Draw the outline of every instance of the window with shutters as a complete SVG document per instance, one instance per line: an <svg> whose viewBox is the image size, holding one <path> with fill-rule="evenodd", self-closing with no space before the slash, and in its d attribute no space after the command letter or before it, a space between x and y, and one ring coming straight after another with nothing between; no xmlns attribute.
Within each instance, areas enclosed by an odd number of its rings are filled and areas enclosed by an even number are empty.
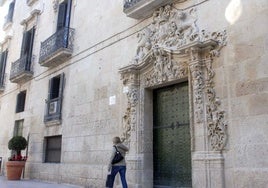
<svg viewBox="0 0 268 188"><path fill-rule="evenodd" d="M25 107L26 92L27 91L24 91L20 92L17 96L17 102L16 109L16 113L23 112Z"/></svg>
<svg viewBox="0 0 268 188"><path fill-rule="evenodd" d="M67 0L63 1L63 2L59 4L58 16L57 23L57 31L61 30L65 27L67 27L67 29L70 25L70 20L71 10L72 0Z"/></svg>
<svg viewBox="0 0 268 188"><path fill-rule="evenodd" d="M3 25L4 30L12 23L13 19L14 10L15 4L15 0L14 1L10 3L8 13L5 17L5 18L4 27Z"/></svg>
<svg viewBox="0 0 268 188"><path fill-rule="evenodd" d="M16 122L15 120L14 131L13 136L23 136L23 126L24 120L17 120Z"/></svg>
<svg viewBox="0 0 268 188"><path fill-rule="evenodd" d="M6 75L5 71L7 58L8 51L6 49L4 52L0 53L0 92L4 90L5 84Z"/></svg>
<svg viewBox="0 0 268 188"><path fill-rule="evenodd" d="M24 33L23 36L22 44L21 49L21 57L26 57L26 65L27 63L26 68L28 70L30 70L32 57L33 45L34 39L35 29L34 27Z"/></svg>
<svg viewBox="0 0 268 188"><path fill-rule="evenodd" d="M29 30L25 32L24 32L22 41L20 59L12 63L10 77L11 82L13 82L17 83L23 80L27 80L32 77L33 74L32 69L32 55L34 39L35 29L34 27Z"/></svg>
<svg viewBox="0 0 268 188"><path fill-rule="evenodd" d="M45 123L51 122L51 121L56 123L59 124L61 120L61 116L62 102L63 96L64 78L64 73L61 74L50 79L49 84L49 88L48 97L46 101L46 111L45 120L44 118Z"/></svg>
<svg viewBox="0 0 268 188"><path fill-rule="evenodd" d="M73 49L74 33L74 29L70 27L70 20L71 14L72 0L65 0L59 4L57 19L56 32L48 38L45 41L41 42L40 54L39 58L39 62L41 66L50 67L54 67L62 63L66 60L72 55Z"/></svg>
<svg viewBox="0 0 268 188"><path fill-rule="evenodd" d="M24 121L23 119L21 120L16 120L15 123L13 132L13 136L23 136L23 127ZM15 153L16 155L16 151L14 150L11 151L11 155L12 157Z"/></svg>
<svg viewBox="0 0 268 188"><path fill-rule="evenodd" d="M62 140L62 136L60 135L61 136L57 136L45 137L45 158L44 162L47 163L60 163L61 161L61 150Z"/></svg>

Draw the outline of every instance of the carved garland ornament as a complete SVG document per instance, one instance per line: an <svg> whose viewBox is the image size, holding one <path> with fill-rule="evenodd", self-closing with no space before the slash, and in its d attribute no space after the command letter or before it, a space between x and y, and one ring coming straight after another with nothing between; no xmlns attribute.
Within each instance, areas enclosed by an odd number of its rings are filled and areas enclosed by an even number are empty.
<svg viewBox="0 0 268 188"><path fill-rule="evenodd" d="M131 134L131 131L135 131L136 124L137 118L136 114L137 112L136 107L138 103L138 90L133 88L128 91L127 93L127 97L128 101L127 106L125 113L123 117L123 129L124 131L122 137L121 135L121 140L127 142L128 142Z"/></svg>
<svg viewBox="0 0 268 188"><path fill-rule="evenodd" d="M158 85L182 78L188 78L188 68L191 74L194 100L194 115L195 123L207 122L208 135L210 139L211 148L218 151L222 150L226 143L227 138L226 129L227 126L224 120L224 112L218 110L220 103L215 94L213 79L215 73L212 68L212 62L214 57L219 55L221 48L226 45L226 31L209 33L204 30L200 31L196 24L197 18L195 8L185 11L178 11L173 9L171 5L167 5L155 11L152 18L152 23L138 34L138 45L135 56L129 65L120 70L124 85L128 85L138 87L150 87ZM138 101L138 89L134 89L127 94L128 98L128 105L123 119L124 125L124 132L123 136L124 140L130 139L130 131L136 127L136 108ZM190 59L185 60L186 56ZM135 101L131 95L134 95ZM204 104L205 98L207 103Z"/></svg>

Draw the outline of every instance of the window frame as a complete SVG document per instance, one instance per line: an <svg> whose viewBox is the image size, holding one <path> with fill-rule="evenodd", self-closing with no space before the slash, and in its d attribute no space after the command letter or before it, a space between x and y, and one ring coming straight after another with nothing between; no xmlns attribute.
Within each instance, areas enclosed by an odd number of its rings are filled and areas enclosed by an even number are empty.
<svg viewBox="0 0 268 188"><path fill-rule="evenodd" d="M34 42L35 30L35 26L32 27L32 28L24 32L23 35L21 47L21 51L20 56L22 58L25 56L27 56L26 63L26 70L30 71L31 69L32 59L32 55Z"/></svg>
<svg viewBox="0 0 268 188"><path fill-rule="evenodd" d="M0 53L0 88L3 87L4 87L5 83L5 75L6 67L8 52L7 48L6 50Z"/></svg>
<svg viewBox="0 0 268 188"><path fill-rule="evenodd" d="M26 101L27 90L23 90L25 91L21 91L18 95L17 93L17 99L16 108L15 112L18 113L23 112L25 111L25 107Z"/></svg>
<svg viewBox="0 0 268 188"><path fill-rule="evenodd" d="M24 119L19 119L21 120L16 120L14 125L13 136L23 136L23 131Z"/></svg>
<svg viewBox="0 0 268 188"><path fill-rule="evenodd" d="M62 101L63 103L63 94L65 82L65 75L66 74L62 73L58 75L53 77L49 80L48 93L48 95L46 101L46 111L44 119L44 122L47 123L52 122L54 125L54 123L59 124L61 123ZM59 78L58 84L58 91L57 89L58 96L56 97L52 97L53 89L53 81L55 78Z"/></svg>
<svg viewBox="0 0 268 188"><path fill-rule="evenodd" d="M44 161L42 162L47 163L61 163L61 159L62 155L61 156L62 150L62 135L57 135L53 136L48 136L44 138ZM51 139L60 139L59 142L60 144L55 148L51 147L53 148L48 149L49 145L49 141L53 140ZM54 153L52 152L59 152L59 156L57 158L59 159L54 160L50 160L48 155L52 153L50 152ZM55 147L55 144L52 145Z"/></svg>

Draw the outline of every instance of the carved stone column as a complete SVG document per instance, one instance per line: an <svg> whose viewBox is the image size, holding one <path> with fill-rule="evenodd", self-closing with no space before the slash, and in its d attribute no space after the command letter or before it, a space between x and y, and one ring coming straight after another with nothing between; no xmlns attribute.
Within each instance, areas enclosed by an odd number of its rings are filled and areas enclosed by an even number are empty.
<svg viewBox="0 0 268 188"><path fill-rule="evenodd" d="M198 187L202 185L207 188L225 188L224 167L224 158L222 154L222 151L226 143L226 124L224 120L224 111L219 111L220 101L216 96L216 92L214 86L213 78L215 74L212 67L213 57L212 52L210 47L201 50L193 49L190 50L191 58L190 68L192 79L194 111L194 125L195 135L194 151L192 156L193 180L193 187Z"/></svg>
<svg viewBox="0 0 268 188"><path fill-rule="evenodd" d="M134 65L133 65L125 69L120 70L121 76L122 81L124 86L123 90L126 95L127 102L125 107L125 111L122 120L122 132L121 139L130 149L130 150L127 156L128 167L128 171L134 175L129 178L131 178L129 183L133 186L137 187L141 186L141 173L139 173L142 168L142 160L140 156L136 154L140 153L138 152L139 144L138 135L139 131L138 124L139 114L140 104L139 99L140 101L139 93L140 91L139 76ZM135 185L131 184L131 183L135 182Z"/></svg>
<svg viewBox="0 0 268 188"><path fill-rule="evenodd" d="M204 77L202 67L202 62L200 49L196 48L192 48L189 50L190 56L190 62L189 66L191 74L192 80L191 78L192 83L193 93L193 97L194 119L195 125L203 122L204 110L204 101L203 97L204 81Z"/></svg>

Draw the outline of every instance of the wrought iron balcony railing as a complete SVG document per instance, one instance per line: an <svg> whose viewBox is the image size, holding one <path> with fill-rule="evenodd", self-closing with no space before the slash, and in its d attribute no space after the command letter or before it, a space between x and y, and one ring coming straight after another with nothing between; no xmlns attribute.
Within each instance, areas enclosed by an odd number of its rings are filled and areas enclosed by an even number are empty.
<svg viewBox="0 0 268 188"><path fill-rule="evenodd" d="M184 0L144 0L124 0L124 10L123 8L124 14L125 12L127 16L132 18L139 19L145 18L153 14L154 11L161 6L162 6L175 2L182 2L187 0Z"/></svg>
<svg viewBox="0 0 268 188"><path fill-rule="evenodd" d="M50 122L58 124L59 122L60 124L61 118L61 105L62 97L58 97L58 98L46 100L46 114L44 118L44 122L46 123Z"/></svg>
<svg viewBox="0 0 268 188"><path fill-rule="evenodd" d="M133 6L137 3L141 1L142 0L124 0L124 9L125 9L129 8Z"/></svg>
<svg viewBox="0 0 268 188"><path fill-rule="evenodd" d="M39 60L40 65L48 67L51 66L55 66L63 61L70 56L71 56L73 49L74 33L74 29L65 27L51 36L47 39L41 43L40 55Z"/></svg>
<svg viewBox="0 0 268 188"><path fill-rule="evenodd" d="M24 55L23 57L12 63L10 75L10 81L13 82L17 83L23 81L27 80L32 77L33 73L31 69L31 57L28 56L30 55Z"/></svg>

